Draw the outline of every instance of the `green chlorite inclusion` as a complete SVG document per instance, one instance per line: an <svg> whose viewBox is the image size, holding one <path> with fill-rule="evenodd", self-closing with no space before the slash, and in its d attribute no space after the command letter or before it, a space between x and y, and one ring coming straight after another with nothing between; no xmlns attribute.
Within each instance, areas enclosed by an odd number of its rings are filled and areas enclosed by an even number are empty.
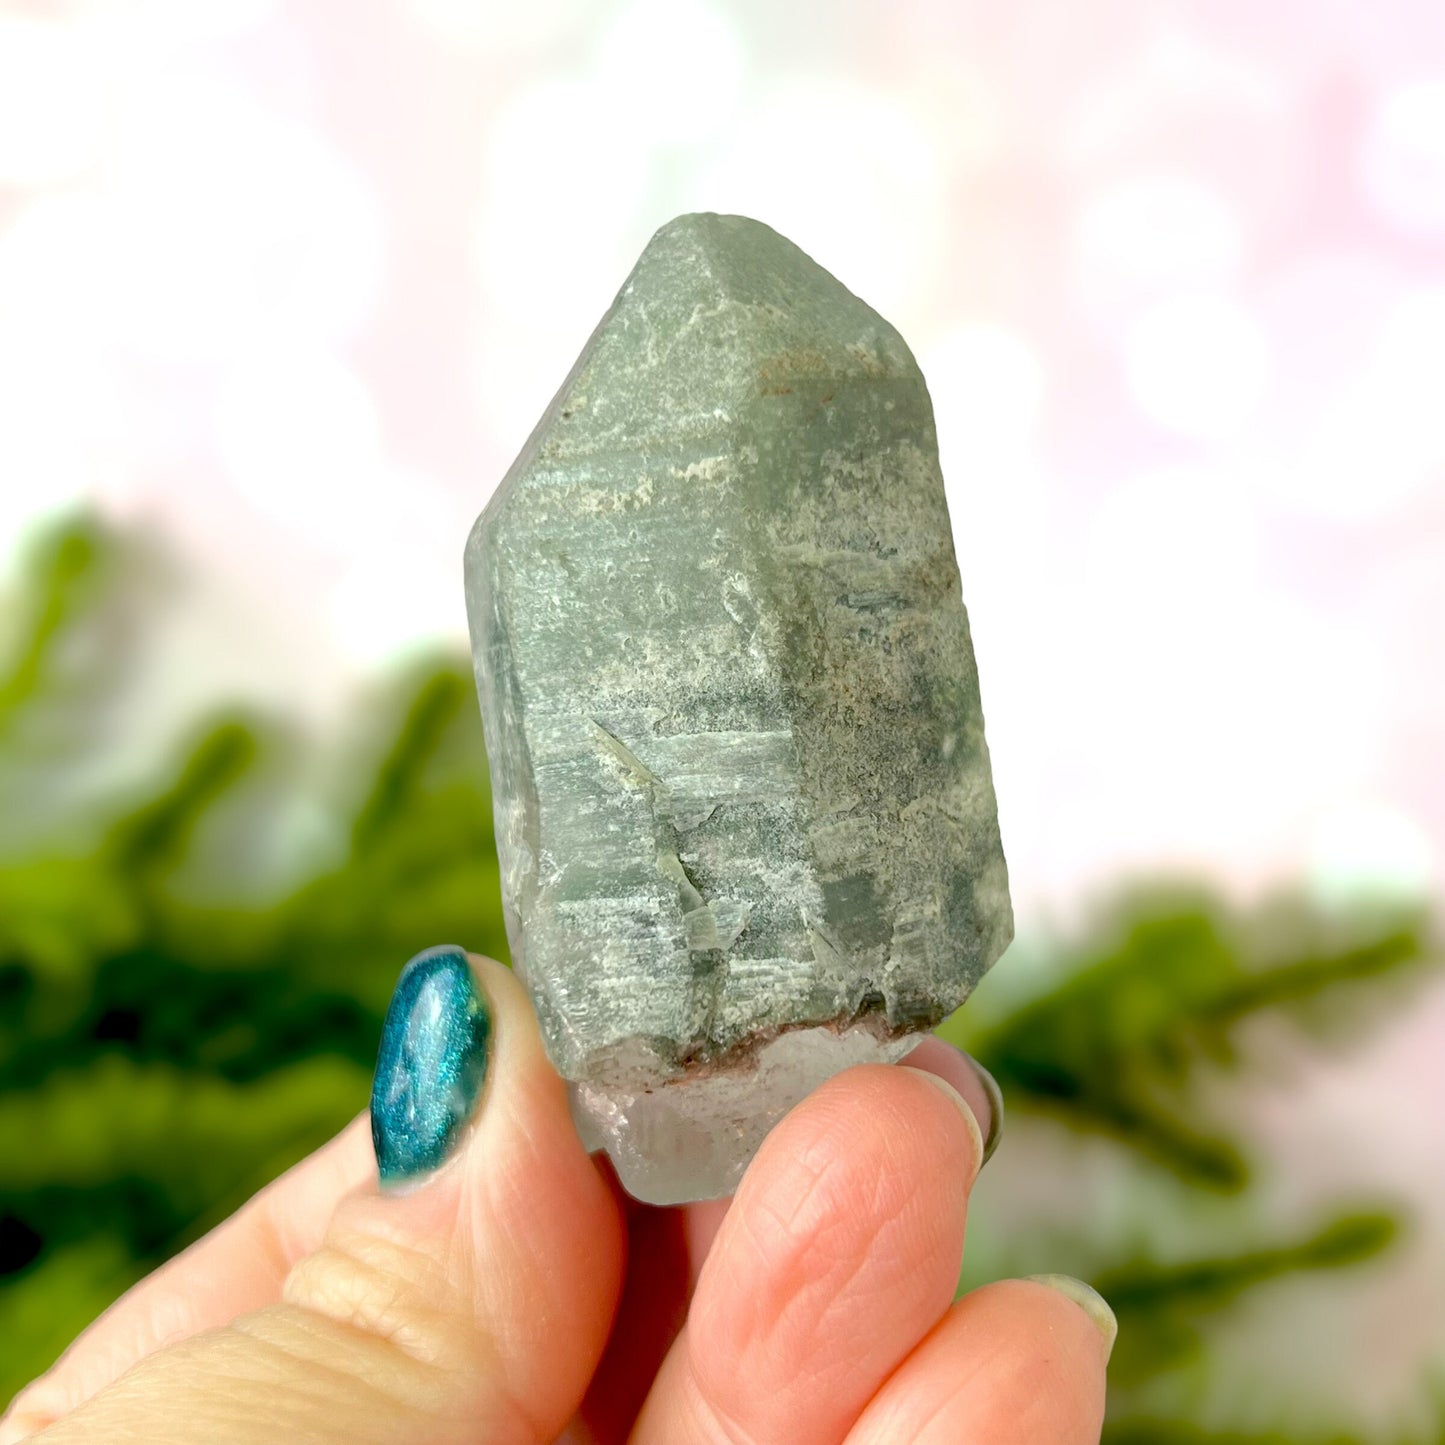
<svg viewBox="0 0 1445 1445"><path fill-rule="evenodd" d="M656 234L472 531L466 557L468 610L490 768L508 940L588 1148L606 1148L630 1193L658 1204L730 1193L770 1125L811 1088L853 1062L896 1059L961 1003L1012 938L1012 917L975 669L925 381L900 334L793 244L754 219L699 213L676 218Z"/></svg>

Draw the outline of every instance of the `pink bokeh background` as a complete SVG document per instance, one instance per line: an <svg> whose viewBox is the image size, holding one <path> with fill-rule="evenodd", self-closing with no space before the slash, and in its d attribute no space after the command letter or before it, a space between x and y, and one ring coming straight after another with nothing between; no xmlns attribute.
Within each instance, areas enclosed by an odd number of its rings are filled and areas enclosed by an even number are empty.
<svg viewBox="0 0 1445 1445"><path fill-rule="evenodd" d="M0 539L11 545L34 519L76 499L161 527L205 576L163 693L244 690L321 712L340 705L349 677L427 639L464 637L457 559L464 534L653 228L682 209L743 210L789 234L897 324L916 349L935 396L966 598L972 611L1013 876L1022 900L1056 907L1122 872L1186 864L1243 887L1301 877L1326 894L1366 886L1438 894L1445 855L1445 774L1434 757L1445 716L1445 396L1445 12L1420 3L1250 6L1232 3L772 5L689 0L504 5L465 0L10 3L0 6Z"/></svg>
<svg viewBox="0 0 1445 1445"><path fill-rule="evenodd" d="M334 722L358 677L430 641L465 641L459 557L465 534L654 228L686 209L742 211L781 229L895 323L915 348L934 396L964 591L973 622L1006 846L1022 928L1069 913L1117 878L1182 868L1246 898L1285 882L1329 901L1371 892L1422 900L1445 894L1445 153L1445 8L1432 0L1020 0L798 0L51 0L0 2L0 567L41 519L80 501L163 533L194 566L188 602L175 610L134 736L164 743L170 720L209 699L242 695ZM1419 1200L1427 1226L1390 1285L1315 1328L1323 1355L1362 1350L1387 1326L1425 1342L1445 1324L1445 1135L1434 1102L1445 1095L1445 999L1438 990L1360 1060L1281 1090L1260 1121L1316 1185L1349 1176L1338 1145ZM1383 1356L1370 1377L1385 1412L1424 1346ZM1241 1351L1237 1368L1276 1371L1295 1357Z"/></svg>

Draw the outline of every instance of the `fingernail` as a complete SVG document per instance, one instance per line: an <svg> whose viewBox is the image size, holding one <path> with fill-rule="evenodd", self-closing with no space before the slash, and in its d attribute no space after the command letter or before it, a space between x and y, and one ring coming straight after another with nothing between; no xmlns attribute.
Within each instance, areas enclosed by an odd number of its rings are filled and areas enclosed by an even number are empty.
<svg viewBox="0 0 1445 1445"><path fill-rule="evenodd" d="M967 1101L953 1085L938 1075L923 1069L915 1069L905 1064L913 1072L926 1079L947 1096L963 1116L974 1142L973 1158L977 1161L973 1177L976 1178L986 1156L986 1147L978 1119Z"/></svg>
<svg viewBox="0 0 1445 1445"><path fill-rule="evenodd" d="M1048 1273L1032 1275L1028 1278L1060 1293L1078 1305L1088 1316L1104 1339L1106 1360L1111 1352L1118 1332L1117 1319L1112 1309L1100 1294L1085 1282L1069 1275Z"/></svg>
<svg viewBox="0 0 1445 1445"><path fill-rule="evenodd" d="M370 1106L373 1141L382 1185L405 1184L439 1167L454 1151L483 1086L490 1057L491 1015L463 951L446 945L419 953L405 966L394 991L383 1025Z"/></svg>
<svg viewBox="0 0 1445 1445"><path fill-rule="evenodd" d="M987 1163L994 1153L1000 1141L1004 1119L1004 1101L1000 1087L990 1072L970 1054L968 1058L988 1099L990 1115L983 1147L981 1165Z"/></svg>

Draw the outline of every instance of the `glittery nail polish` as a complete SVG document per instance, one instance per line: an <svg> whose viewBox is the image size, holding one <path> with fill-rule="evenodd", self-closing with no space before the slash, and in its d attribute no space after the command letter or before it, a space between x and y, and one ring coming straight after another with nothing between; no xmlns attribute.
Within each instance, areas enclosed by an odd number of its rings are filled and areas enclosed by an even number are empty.
<svg viewBox="0 0 1445 1445"><path fill-rule="evenodd" d="M439 1167L452 1154L483 1087L490 1054L491 1016L463 951L448 945L423 951L407 964L398 981L384 1020L371 1098L372 1137L382 1185L401 1185Z"/></svg>

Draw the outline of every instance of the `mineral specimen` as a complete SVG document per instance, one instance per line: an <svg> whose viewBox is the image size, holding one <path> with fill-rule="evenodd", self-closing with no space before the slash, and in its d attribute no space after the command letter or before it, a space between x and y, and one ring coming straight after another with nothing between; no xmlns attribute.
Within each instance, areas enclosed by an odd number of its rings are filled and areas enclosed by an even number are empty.
<svg viewBox="0 0 1445 1445"><path fill-rule="evenodd" d="M468 608L490 768L508 940L588 1149L606 1147L627 1190L646 1202L669 1203L730 1193L769 1126L816 1084L854 1062L896 1059L961 1002L1012 937L1012 920L974 662L939 466L930 396L899 333L789 241L750 218L683 215L658 231L472 531L466 558Z"/></svg>

